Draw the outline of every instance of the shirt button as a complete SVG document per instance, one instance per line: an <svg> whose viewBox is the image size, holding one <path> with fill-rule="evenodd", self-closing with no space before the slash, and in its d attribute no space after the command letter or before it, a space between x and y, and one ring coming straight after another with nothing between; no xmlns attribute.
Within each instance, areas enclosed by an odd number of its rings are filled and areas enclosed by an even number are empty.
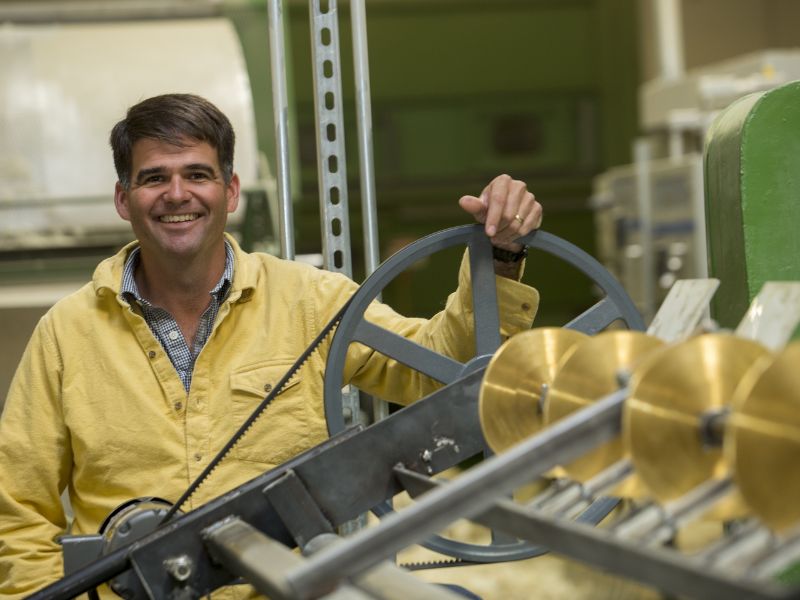
<svg viewBox="0 0 800 600"><path fill-rule="evenodd" d="M148 352L148 356L151 360L152 359L156 357L156 352L152 350Z"/></svg>
<svg viewBox="0 0 800 600"><path fill-rule="evenodd" d="M179 333L175 330L173 330L168 333L169 340L173 341L177 340L179 336Z"/></svg>
<svg viewBox="0 0 800 600"><path fill-rule="evenodd" d="M272 390L273 389L271 384L269 383L268 383L264 385L264 390L266 393L270 393Z"/></svg>
<svg viewBox="0 0 800 600"><path fill-rule="evenodd" d="M182 408L182 402L178 401L174 403L174 407L176 411L180 411Z"/></svg>
<svg viewBox="0 0 800 600"><path fill-rule="evenodd" d="M524 311L528 311L531 309L531 305L527 303L523 303L521 306L522 310Z"/></svg>
<svg viewBox="0 0 800 600"><path fill-rule="evenodd" d="M202 458L202 454L198 453L195 453L194 457L197 462L201 461L203 457Z"/></svg>

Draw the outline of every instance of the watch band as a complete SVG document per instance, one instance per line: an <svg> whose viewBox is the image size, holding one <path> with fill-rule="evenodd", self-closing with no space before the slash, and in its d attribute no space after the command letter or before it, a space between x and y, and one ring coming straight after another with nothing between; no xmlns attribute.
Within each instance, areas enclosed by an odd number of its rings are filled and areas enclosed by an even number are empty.
<svg viewBox="0 0 800 600"><path fill-rule="evenodd" d="M525 245L519 252L515 252L493 246L492 249L493 258L499 262L510 263L516 263L527 257L527 248Z"/></svg>

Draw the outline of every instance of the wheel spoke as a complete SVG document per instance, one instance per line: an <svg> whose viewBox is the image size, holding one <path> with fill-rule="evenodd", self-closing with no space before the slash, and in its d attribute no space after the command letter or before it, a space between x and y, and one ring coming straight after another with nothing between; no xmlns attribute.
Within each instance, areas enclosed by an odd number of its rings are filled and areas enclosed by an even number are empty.
<svg viewBox="0 0 800 600"><path fill-rule="evenodd" d="M474 331L476 347L476 356L483 356L493 354L499 347L501 343L499 314L496 290L496 283L491 250L491 245L488 239L480 229L476 229L471 237L469 244L470 273L472 292L474 323Z"/></svg>
<svg viewBox="0 0 800 600"><path fill-rule="evenodd" d="M607 296L588 309L580 315L567 323L564 327L582 332L591 335L595 335L604 329L614 321L622 317L620 310Z"/></svg>
<svg viewBox="0 0 800 600"><path fill-rule="evenodd" d="M461 376L464 365L452 359L409 340L401 336L367 321L363 319L357 326L353 336L353 341L360 342L397 361L440 382L447 384Z"/></svg>

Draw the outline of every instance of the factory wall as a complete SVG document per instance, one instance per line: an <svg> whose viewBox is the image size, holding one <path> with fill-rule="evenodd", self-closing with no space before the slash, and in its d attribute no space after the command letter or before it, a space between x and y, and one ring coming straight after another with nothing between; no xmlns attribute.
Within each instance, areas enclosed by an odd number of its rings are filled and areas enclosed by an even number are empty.
<svg viewBox="0 0 800 600"><path fill-rule="evenodd" d="M637 129L636 90L639 83L635 0L591 0L395 1L367 2L379 232L382 259L407 242L445 227L466 222L456 203L463 193L477 194L491 177L503 172L526 181L545 207L545 228L593 253L594 237L588 202L592 177L609 166L630 160L630 141ZM296 224L298 252L318 252L320 243L307 2L292 2L288 11L297 130ZM542 257L528 262L532 280L544 291L540 322L561 324L593 301L591 285L577 274L567 273L552 259ZM439 307L453 284L453 256L436 257L404 276L403 285L387 291L386 299L408 314L429 314ZM361 235L348 4L339 3L348 163L355 278L361 278ZM264 143L270 143L272 117L268 100L263 32L267 26L265 7L230 10L244 41L256 98Z"/></svg>

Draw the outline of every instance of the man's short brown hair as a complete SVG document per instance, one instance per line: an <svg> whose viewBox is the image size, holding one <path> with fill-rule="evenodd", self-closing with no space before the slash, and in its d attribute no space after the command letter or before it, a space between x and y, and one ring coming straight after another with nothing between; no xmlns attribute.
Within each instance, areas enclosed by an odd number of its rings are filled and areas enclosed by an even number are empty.
<svg viewBox="0 0 800 600"><path fill-rule="evenodd" d="M125 118L117 123L111 131L110 138L114 162L120 184L126 189L131 188L132 150L135 142L146 138L159 140L179 147L185 146L187 139L207 143L216 149L223 178L226 184L230 182L233 175L233 163L235 136L233 128L227 117L213 104L201 97L190 94L165 94L146 99L129 108Z"/></svg>

